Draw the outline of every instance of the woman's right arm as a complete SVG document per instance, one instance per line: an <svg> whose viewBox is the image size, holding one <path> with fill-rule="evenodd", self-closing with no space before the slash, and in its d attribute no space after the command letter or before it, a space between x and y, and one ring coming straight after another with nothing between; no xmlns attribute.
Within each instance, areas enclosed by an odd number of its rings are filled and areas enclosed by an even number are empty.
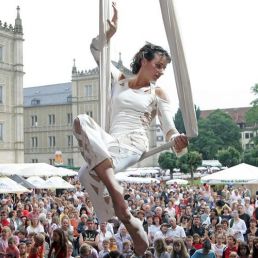
<svg viewBox="0 0 258 258"><path fill-rule="evenodd" d="M117 30L117 26L118 14L115 2L112 2L113 14L113 16L111 20L112 21L108 20L107 21L109 25L109 29L106 32L106 40L109 41L116 32ZM100 45L100 43L99 36L98 36L94 38L93 39L90 46L90 48L91 52L97 64L99 65L99 61L100 57L99 58L100 53L100 49L104 47Z"/></svg>

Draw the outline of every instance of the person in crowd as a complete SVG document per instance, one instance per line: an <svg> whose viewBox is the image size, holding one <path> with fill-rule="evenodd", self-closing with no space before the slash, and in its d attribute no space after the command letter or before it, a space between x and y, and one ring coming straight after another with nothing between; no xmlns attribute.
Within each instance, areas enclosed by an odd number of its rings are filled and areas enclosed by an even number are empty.
<svg viewBox="0 0 258 258"><path fill-rule="evenodd" d="M19 258L20 258L20 252L17 246L17 244L14 237L12 236L8 238L8 247L6 249L6 257Z"/></svg>
<svg viewBox="0 0 258 258"><path fill-rule="evenodd" d="M224 241L224 236L221 234L220 234L216 236L216 243L214 244L212 244L212 249L215 253L216 254L216 258L222 258L223 252L223 251L225 248L225 244L223 243Z"/></svg>
<svg viewBox="0 0 258 258"><path fill-rule="evenodd" d="M160 217L156 215L154 215L153 218L153 225L150 226L148 232L148 238L151 245L152 245L154 241L154 237L155 235L160 229L162 222L161 217Z"/></svg>
<svg viewBox="0 0 258 258"><path fill-rule="evenodd" d="M123 250L123 242L129 240L127 241L132 241L132 239L126 228L123 224L121 224L118 230L118 233L115 234L115 237L118 249L118 250L121 254Z"/></svg>
<svg viewBox="0 0 258 258"><path fill-rule="evenodd" d="M123 242L123 249L122 254L124 257L125 258L130 258L133 254L132 246L132 242L128 240L127 240Z"/></svg>
<svg viewBox="0 0 258 258"><path fill-rule="evenodd" d="M211 244L209 240L207 239L205 240L204 240L203 244L203 248L198 250L196 250L196 251L191 258L216 258L216 256L214 252L211 248Z"/></svg>
<svg viewBox="0 0 258 258"><path fill-rule="evenodd" d="M73 243L72 243L68 241L67 244L67 258L74 258L73 253L74 250Z"/></svg>
<svg viewBox="0 0 258 258"><path fill-rule="evenodd" d="M68 244L67 241L64 231L60 228L53 230L52 242L51 243L50 249L48 254L48 258L52 258L53 257L58 258L62 258L67 257Z"/></svg>
<svg viewBox="0 0 258 258"><path fill-rule="evenodd" d="M158 239L154 240L154 258L170 258L170 255L167 251L167 246L165 240L162 238L156 238Z"/></svg>
<svg viewBox="0 0 258 258"><path fill-rule="evenodd" d="M177 257L184 258L188 258L190 257L188 253L185 245L183 240L179 238L173 241L173 245L171 246L173 246L171 254L171 258L179 258Z"/></svg>
<svg viewBox="0 0 258 258"><path fill-rule="evenodd" d="M118 245L116 241L116 238L114 237L112 237L108 240L110 240L110 243L109 247L110 251L118 251Z"/></svg>
<svg viewBox="0 0 258 258"><path fill-rule="evenodd" d="M44 244L45 239L43 234L39 233L38 233L34 235L33 241L34 241L30 249L30 251L28 257L29 258L44 258L45 251Z"/></svg>
<svg viewBox="0 0 258 258"><path fill-rule="evenodd" d="M186 235L185 244L188 254L190 255L190 258L194 253L196 250L193 245L193 237L189 235L187 237Z"/></svg>
<svg viewBox="0 0 258 258"><path fill-rule="evenodd" d="M231 219L231 214L230 216L231 211L231 208L226 204L222 207L221 218L223 221L224 219L228 221Z"/></svg>
<svg viewBox="0 0 258 258"><path fill-rule="evenodd" d="M230 236L227 236L227 242L226 246L223 251L222 258L229 258L230 253L233 252L237 252L237 242L236 238L232 235L228 235Z"/></svg>
<svg viewBox="0 0 258 258"><path fill-rule="evenodd" d="M103 222L101 223L100 224L99 235L98 250L102 250L103 249L103 245L102 243L105 239L107 240L114 235L109 231L107 229L107 222Z"/></svg>
<svg viewBox="0 0 258 258"><path fill-rule="evenodd" d="M88 217L87 222L87 228L84 232L80 233L79 242L80 247L83 243L86 243L96 249L98 248L99 240L99 234L95 227L94 219L90 217Z"/></svg>
<svg viewBox="0 0 258 258"><path fill-rule="evenodd" d="M32 214L31 212L30 219L31 223L30 224L27 228L27 234L36 233L34 234L40 233L44 233L44 228L42 224L40 223L38 215L32 215Z"/></svg>
<svg viewBox="0 0 258 258"><path fill-rule="evenodd" d="M168 236L173 239L178 238L180 238L184 240L186 236L185 231L182 226L177 225L176 220L176 218L174 217L170 218L169 221L170 227L168 231Z"/></svg>
<svg viewBox="0 0 258 258"><path fill-rule="evenodd" d="M20 254L20 258L27 258L28 256L28 255L26 251L26 243L24 242L20 242L18 246L18 247Z"/></svg>
<svg viewBox="0 0 258 258"><path fill-rule="evenodd" d="M105 255L109 254L110 250L110 240L108 239L103 239L102 243L102 247L100 252L99 250L99 258L103 258Z"/></svg>
<svg viewBox="0 0 258 258"><path fill-rule="evenodd" d="M169 244L173 241L172 237L169 236L169 234L168 230L170 226L170 224L166 223L162 223L160 227L160 230L155 233L154 238L154 242L157 239L161 238L164 239L167 244Z"/></svg>
<svg viewBox="0 0 258 258"><path fill-rule="evenodd" d="M201 224L201 222L200 215L196 214L198 215L193 215L193 221L191 227L187 233L187 235L191 235L193 236L194 234L198 234L200 237L204 237L205 233L205 229Z"/></svg>
<svg viewBox="0 0 258 258"><path fill-rule="evenodd" d="M64 215L61 221L61 228L63 231L68 241L73 242L74 239L73 234L73 227L71 226L69 216L65 215Z"/></svg>
<svg viewBox="0 0 258 258"><path fill-rule="evenodd" d="M247 240L249 236L252 235L256 237L258 236L257 220L253 218L251 218L250 221L250 226L247 230L246 234L247 236Z"/></svg>
<svg viewBox="0 0 258 258"><path fill-rule="evenodd" d="M249 247L246 242L241 242L238 244L238 248L237 255L238 253L238 258L250 258L250 251Z"/></svg>
<svg viewBox="0 0 258 258"><path fill-rule="evenodd" d="M9 227L8 226L4 226L2 229L0 241L0 256L1 258L4 257L4 256L6 252L7 247L8 249L8 240L11 235L11 231Z"/></svg>
<svg viewBox="0 0 258 258"><path fill-rule="evenodd" d="M83 243L80 247L79 252L79 256L76 258L99 258L98 252L90 245L86 243Z"/></svg>
<svg viewBox="0 0 258 258"><path fill-rule="evenodd" d="M244 241L244 235L246 232L247 228L244 220L243 220L239 218L239 214L237 210L233 210L231 214L232 218L229 222L231 234L233 234L236 239L242 241Z"/></svg>
<svg viewBox="0 0 258 258"><path fill-rule="evenodd" d="M196 232L193 236L193 247L197 250L201 249L203 246L202 239Z"/></svg>

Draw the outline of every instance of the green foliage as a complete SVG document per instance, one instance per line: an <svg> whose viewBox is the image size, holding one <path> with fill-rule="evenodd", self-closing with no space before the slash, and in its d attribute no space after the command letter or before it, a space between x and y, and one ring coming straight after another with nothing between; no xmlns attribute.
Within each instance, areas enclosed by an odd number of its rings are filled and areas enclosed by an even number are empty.
<svg viewBox="0 0 258 258"><path fill-rule="evenodd" d="M256 105L252 107L246 112L245 117L246 121L248 125L253 125L257 124L258 120L258 105Z"/></svg>
<svg viewBox="0 0 258 258"><path fill-rule="evenodd" d="M239 164L241 160L241 156L240 152L236 150L236 149L232 147L228 147L227 149L223 149L218 151L217 156L218 159L220 163L224 166L231 167Z"/></svg>
<svg viewBox="0 0 258 258"><path fill-rule="evenodd" d="M257 146L253 149L245 150L243 154L243 162L250 165L257 166L258 166L258 146Z"/></svg>
<svg viewBox="0 0 258 258"><path fill-rule="evenodd" d="M180 133L184 133L185 134L186 132L183 120L182 113L179 107L175 115L174 120L175 125L177 129ZM201 112L199 107L195 106L196 117L198 121L200 117L200 114Z"/></svg>
<svg viewBox="0 0 258 258"><path fill-rule="evenodd" d="M218 150L224 149L231 146L235 148L236 150L241 151L240 137L241 137L239 128L228 114L220 110L216 110L210 114L207 118L200 119L198 124L199 128L199 136L191 140L191 149L197 151L201 153L204 159L212 159L216 158L216 153L217 155Z"/></svg>
<svg viewBox="0 0 258 258"><path fill-rule="evenodd" d="M191 173L191 177L193 181L193 173L197 168L199 166L202 164L202 155L199 153L195 151L191 151L193 152L189 152L183 156L179 158L177 164L181 171L185 173Z"/></svg>
<svg viewBox="0 0 258 258"><path fill-rule="evenodd" d="M171 152L164 152L159 155L159 157L158 162L160 167L163 169L169 169L170 171L171 177L173 173L173 169L177 167L177 159L175 154Z"/></svg>

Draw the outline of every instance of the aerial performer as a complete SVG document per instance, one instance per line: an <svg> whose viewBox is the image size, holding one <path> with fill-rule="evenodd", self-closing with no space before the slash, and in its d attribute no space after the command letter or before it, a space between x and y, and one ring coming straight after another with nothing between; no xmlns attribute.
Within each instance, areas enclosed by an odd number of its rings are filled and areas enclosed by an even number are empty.
<svg viewBox="0 0 258 258"><path fill-rule="evenodd" d="M179 133L175 127L173 120L173 112L166 93L163 89L153 84L163 75L167 65L171 62L171 58L168 52L161 47L147 42L134 56L131 65L132 76L128 77L120 72L115 67L111 67L112 85L112 95L109 103L110 107L110 120L109 131L107 132L96 123L92 118L85 114L78 115L74 121L73 128L73 132L78 142L81 153L85 161L79 172L79 178L81 183L89 194L99 220L106 221L116 215L125 226L132 238L134 243L134 250L136 255L143 255L148 246L148 239L140 221L131 214L129 210L123 194L123 188L117 181L115 177L116 172L124 170L139 161L142 155L148 151L149 147L149 140L147 134L148 129L152 120L158 115L161 126L167 142L171 142L171 147L174 152L180 153L188 146L188 139L186 135ZM107 20L107 29L104 33L108 42L117 31L118 12L115 3L112 3L113 16L111 20ZM99 35L93 39L90 47L95 60L99 65L101 43ZM107 189L109 196L103 197L103 189Z"/></svg>

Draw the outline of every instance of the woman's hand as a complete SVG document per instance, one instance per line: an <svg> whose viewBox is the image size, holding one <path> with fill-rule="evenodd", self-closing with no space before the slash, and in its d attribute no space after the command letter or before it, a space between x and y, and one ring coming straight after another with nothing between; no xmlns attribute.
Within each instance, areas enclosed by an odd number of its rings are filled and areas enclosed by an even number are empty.
<svg viewBox="0 0 258 258"><path fill-rule="evenodd" d="M173 137L174 144L173 149L174 147L175 151L179 153L180 152L186 147L188 146L188 140L187 136L183 134L181 134L177 135L174 139Z"/></svg>
<svg viewBox="0 0 258 258"><path fill-rule="evenodd" d="M113 16L111 20L112 21L108 20L107 21L109 25L109 28L106 33L106 35L107 41L111 39L112 36L116 33L117 27L117 23L118 17L117 13L118 13L116 6L116 3L114 2L112 2L113 14Z"/></svg>

